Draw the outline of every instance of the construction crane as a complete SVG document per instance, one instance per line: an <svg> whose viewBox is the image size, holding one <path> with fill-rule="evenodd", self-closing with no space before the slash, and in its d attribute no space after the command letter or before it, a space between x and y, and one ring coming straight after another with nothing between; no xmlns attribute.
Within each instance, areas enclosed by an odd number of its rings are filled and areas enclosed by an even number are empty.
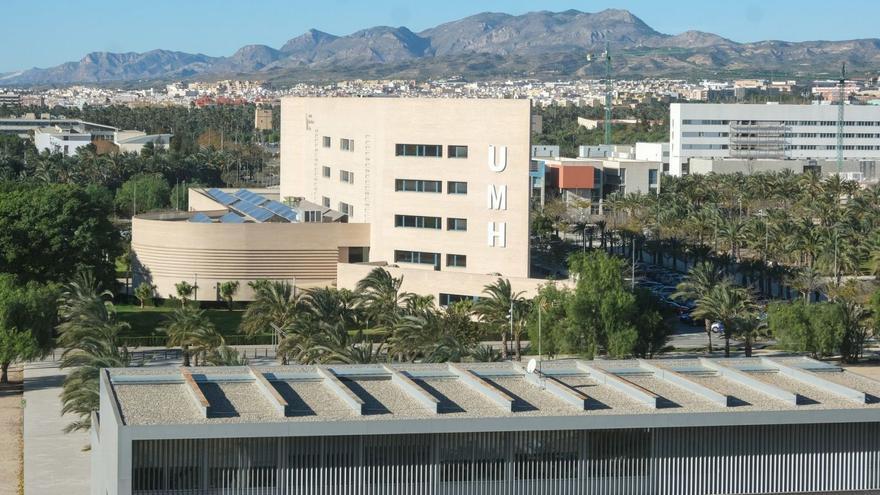
<svg viewBox="0 0 880 495"><path fill-rule="evenodd" d="M837 141L836 145L837 157L837 170L838 176L842 174L843 170L843 158L844 116L845 101L846 93L845 89L846 79L846 65L844 61L841 70L841 76L839 82L837 124L836 135Z"/></svg>
<svg viewBox="0 0 880 495"><path fill-rule="evenodd" d="M612 119L612 111L613 87L610 44L606 42L605 50L603 54L605 74L604 83L604 135L604 145L611 145L612 131L611 123ZM594 60L594 55L591 53L587 53L587 61L591 64Z"/></svg>
<svg viewBox="0 0 880 495"><path fill-rule="evenodd" d="M607 41L604 54L605 64L605 108L604 131L604 145L611 145L612 121L612 94L613 90L612 71L611 60L610 45Z"/></svg>

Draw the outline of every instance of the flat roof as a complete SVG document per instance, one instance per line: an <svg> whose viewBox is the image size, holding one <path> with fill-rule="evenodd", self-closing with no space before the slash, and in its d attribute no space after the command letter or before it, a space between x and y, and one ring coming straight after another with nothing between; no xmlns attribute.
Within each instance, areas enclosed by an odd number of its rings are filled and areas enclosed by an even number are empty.
<svg viewBox="0 0 880 495"><path fill-rule="evenodd" d="M372 433L509 430L528 429L575 429L793 423L880 422L880 382L826 363L800 357L730 359L678 359L598 361L568 360L544 361L541 372L529 373L517 363L314 365L223 367L161 367L109 369L102 378L113 393L115 413L126 427L186 426L178 431L194 434L198 426L249 425L273 426L265 434L319 435L368 430Z"/></svg>

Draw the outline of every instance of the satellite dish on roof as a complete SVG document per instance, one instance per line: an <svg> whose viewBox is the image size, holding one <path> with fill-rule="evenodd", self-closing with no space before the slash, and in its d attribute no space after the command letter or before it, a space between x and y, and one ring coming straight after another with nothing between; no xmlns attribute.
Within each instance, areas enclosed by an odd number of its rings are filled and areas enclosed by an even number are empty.
<svg viewBox="0 0 880 495"><path fill-rule="evenodd" d="M531 359L530 359L527 365L526 369L528 373L535 373L537 366L537 361L533 358Z"/></svg>

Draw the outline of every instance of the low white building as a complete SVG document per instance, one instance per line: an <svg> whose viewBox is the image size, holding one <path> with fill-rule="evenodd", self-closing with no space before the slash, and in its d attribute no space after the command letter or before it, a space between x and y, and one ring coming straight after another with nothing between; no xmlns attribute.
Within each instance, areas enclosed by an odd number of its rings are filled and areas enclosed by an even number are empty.
<svg viewBox="0 0 880 495"><path fill-rule="evenodd" d="M650 142L637 142L635 145L635 159L658 162L662 163L662 169L663 173L668 173L670 160L669 143L667 142L658 143Z"/></svg>
<svg viewBox="0 0 880 495"><path fill-rule="evenodd" d="M85 132L79 132L72 129L63 129L59 127L34 128L34 142L35 146L39 152L47 151L51 153L61 153L67 156L73 156L78 149L91 143L92 141L92 134Z"/></svg>
<svg viewBox="0 0 880 495"><path fill-rule="evenodd" d="M142 131L132 130L123 130L115 133L114 138L114 144L116 144L120 153L130 152L133 153L140 153L144 146L151 143L155 149L168 149L170 146L170 141L174 134L157 134L149 135Z"/></svg>
<svg viewBox="0 0 880 495"><path fill-rule="evenodd" d="M771 160L801 159L810 160L835 160L837 155L837 135L838 105L724 104L689 104L675 103L670 105L670 174L678 176L689 172L689 160L693 158ZM880 159L880 107L867 105L846 105L844 109L843 154L845 160L870 161Z"/></svg>

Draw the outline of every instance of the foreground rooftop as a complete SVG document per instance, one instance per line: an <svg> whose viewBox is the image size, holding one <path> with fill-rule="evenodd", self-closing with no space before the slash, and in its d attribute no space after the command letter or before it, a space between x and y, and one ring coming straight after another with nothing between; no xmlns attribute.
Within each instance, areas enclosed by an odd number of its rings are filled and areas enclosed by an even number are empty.
<svg viewBox="0 0 880 495"><path fill-rule="evenodd" d="M390 431L416 424L446 431L475 426L474 420L492 420L493 428L559 427L588 429L629 426L684 426L702 424L880 421L880 383L838 367L802 357L593 361L571 360L544 362L540 371L529 373L517 363L421 364L173 368L130 368L106 370L104 386L111 388L115 414L125 426L218 425L245 424L270 425L349 425L356 430L377 422Z"/></svg>

